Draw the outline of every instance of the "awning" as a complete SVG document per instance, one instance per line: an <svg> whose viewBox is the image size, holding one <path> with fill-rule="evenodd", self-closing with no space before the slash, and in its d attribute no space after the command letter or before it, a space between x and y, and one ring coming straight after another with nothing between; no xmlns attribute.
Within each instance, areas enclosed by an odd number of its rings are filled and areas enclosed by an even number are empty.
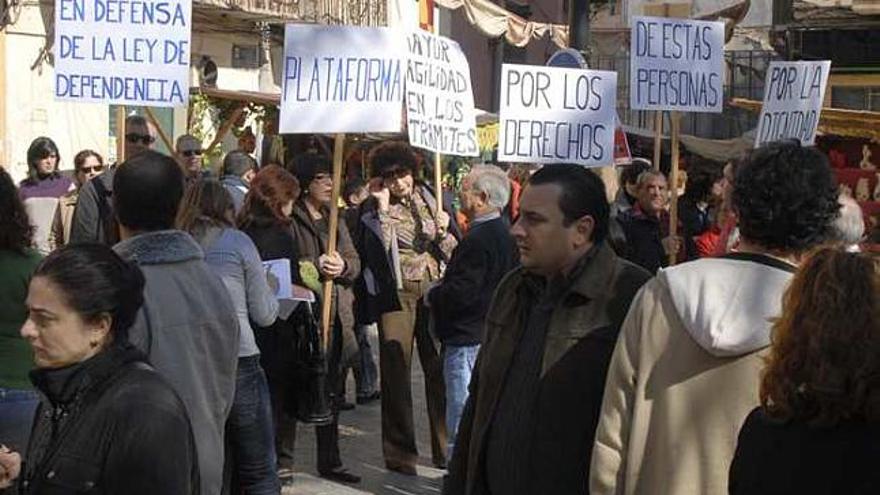
<svg viewBox="0 0 880 495"><path fill-rule="evenodd" d="M824 107L821 112L818 128L819 133L841 136L870 139L880 141L880 112L864 111ZM739 98L734 98L729 102L732 106L759 113L763 102Z"/></svg>

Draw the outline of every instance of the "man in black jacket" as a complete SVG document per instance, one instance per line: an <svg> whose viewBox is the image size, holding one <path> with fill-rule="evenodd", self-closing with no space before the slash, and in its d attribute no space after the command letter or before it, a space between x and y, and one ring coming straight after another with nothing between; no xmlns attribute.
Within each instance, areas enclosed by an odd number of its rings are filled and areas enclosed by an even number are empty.
<svg viewBox="0 0 880 495"><path fill-rule="evenodd" d="M517 252L506 221L500 214L510 199L510 184L504 172L496 166L475 166L463 181L460 195L462 212L468 217L471 227L464 239L454 252L442 282L428 293L427 299L432 309L435 323L435 333L444 346L443 372L446 388L447 457L451 458L458 424L468 393L468 387L482 338L484 320L495 289L505 274L517 265Z"/></svg>

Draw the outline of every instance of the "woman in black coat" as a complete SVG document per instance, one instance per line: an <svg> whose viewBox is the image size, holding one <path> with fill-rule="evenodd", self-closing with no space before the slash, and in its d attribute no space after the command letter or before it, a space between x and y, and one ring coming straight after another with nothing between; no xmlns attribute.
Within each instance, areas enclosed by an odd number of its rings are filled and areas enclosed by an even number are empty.
<svg viewBox="0 0 880 495"><path fill-rule="evenodd" d="M770 356L761 384L761 407L754 410L743 425L730 471L729 490L731 495L797 494L802 495L863 495L880 493L880 309L880 273L877 262L868 257L827 247L817 252L802 266L784 297L782 315L774 326Z"/></svg>
<svg viewBox="0 0 880 495"><path fill-rule="evenodd" d="M31 380L44 396L35 420L20 486L21 494L92 493L161 494L199 494L199 478L193 433L184 405L174 391L146 361L146 356L128 343L127 333L143 301L144 276L136 265L123 260L108 247L96 244L80 244L61 248L40 263L30 283L27 301L29 315L20 332L32 347L37 370L31 371Z"/></svg>

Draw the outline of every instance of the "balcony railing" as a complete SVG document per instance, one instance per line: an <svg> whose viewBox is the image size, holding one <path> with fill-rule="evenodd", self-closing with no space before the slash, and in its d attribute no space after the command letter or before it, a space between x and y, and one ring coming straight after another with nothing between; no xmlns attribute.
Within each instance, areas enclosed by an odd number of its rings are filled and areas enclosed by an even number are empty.
<svg viewBox="0 0 880 495"><path fill-rule="evenodd" d="M196 0L195 5L207 6L254 15L271 17L279 20L308 22L326 24L364 26L386 26L386 2L382 0Z"/></svg>

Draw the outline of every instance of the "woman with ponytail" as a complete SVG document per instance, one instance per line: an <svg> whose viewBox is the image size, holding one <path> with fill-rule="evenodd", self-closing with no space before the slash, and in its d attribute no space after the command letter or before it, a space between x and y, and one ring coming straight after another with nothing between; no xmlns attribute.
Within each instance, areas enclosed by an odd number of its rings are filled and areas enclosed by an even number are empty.
<svg viewBox="0 0 880 495"><path fill-rule="evenodd" d="M86 492L140 494L191 494L199 492L199 475L191 425L183 403L173 390L146 361L146 357L128 342L128 332L143 302L144 275L135 264L124 261L108 247L96 244L79 244L65 247L51 254L40 263L31 279L26 302L28 317L21 329L21 335L31 346L36 367L30 374L30 379L43 395L31 436L20 482L20 493L29 494Z"/></svg>

